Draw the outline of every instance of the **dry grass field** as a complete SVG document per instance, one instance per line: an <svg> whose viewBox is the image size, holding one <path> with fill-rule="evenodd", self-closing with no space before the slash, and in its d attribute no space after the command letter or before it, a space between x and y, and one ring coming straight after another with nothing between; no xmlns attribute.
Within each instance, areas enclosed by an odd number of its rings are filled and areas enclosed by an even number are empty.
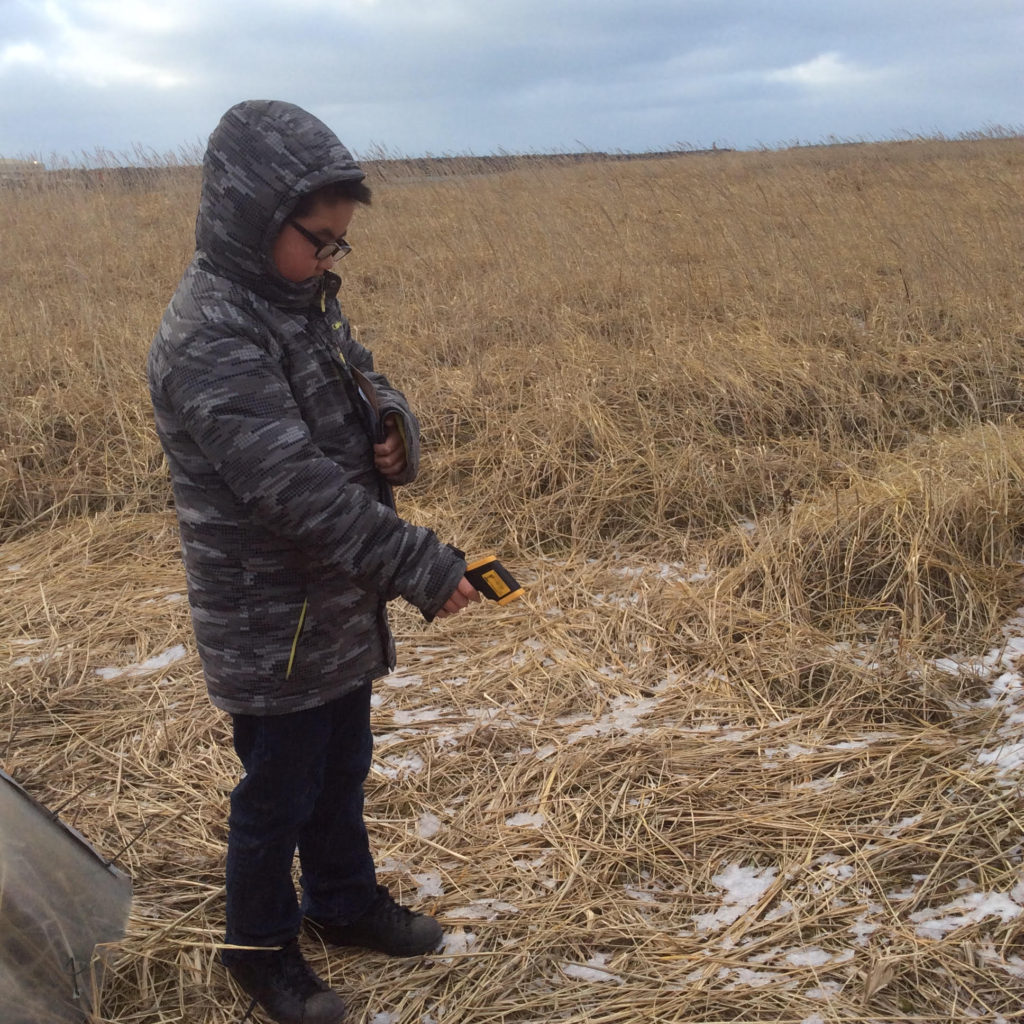
<svg viewBox="0 0 1024 1024"><path fill-rule="evenodd" d="M526 599L428 626L408 608L395 607L400 669L376 687L377 755L366 804L382 882L446 920L450 935L441 954L410 963L304 947L364 1024L634 1024L638 1021L919 1022L1024 1020L1024 717L1021 549L1024 534L1024 138L1007 137L691 155L648 161L541 164L454 177L374 172L378 201L356 217L342 298L355 329L422 416L425 474L399 495L400 511L474 554L496 551L527 587ZM190 252L199 178L188 172L141 181L74 182L0 191L0 765L132 875L136 894L127 938L109 952L98 1022L235 1024L247 1008L217 965L227 796L238 773L225 718L208 704L190 631L173 509L144 386L144 352Z"/></svg>

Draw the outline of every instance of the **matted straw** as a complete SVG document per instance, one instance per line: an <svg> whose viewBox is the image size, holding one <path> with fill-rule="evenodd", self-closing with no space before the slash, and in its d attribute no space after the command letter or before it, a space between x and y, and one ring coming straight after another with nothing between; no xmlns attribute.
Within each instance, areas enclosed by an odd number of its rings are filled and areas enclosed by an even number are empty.
<svg viewBox="0 0 1024 1024"><path fill-rule="evenodd" d="M367 816L382 879L402 899L441 915L449 936L439 954L408 963L303 944L314 964L368 1024L672 1021L1007 1021L1019 1018L1024 971L1021 813L1019 565L1021 416L1019 139L700 157L605 166L530 165L482 177L404 183L373 208L373 246L347 279L347 305L382 367L412 398L424 425L425 475L399 494L401 512L475 554L496 551L527 589L523 599L428 626L409 608L395 607L401 667L375 687L376 758L367 789ZM16 245L0 253L0 270L14 283L3 312L24 342L8 347L0 413L2 767L49 806L78 793L71 823L133 876L136 894L127 939L112 950L98 1022L238 1022L248 1005L219 968L227 797L239 774L226 719L208 705L190 630L175 523L141 378L144 349L187 254L195 180L157 177L143 187L3 195ZM32 246L56 217L72 242L68 288L52 287L39 315ZM175 242L140 246L151 267L119 263L121 231Z"/></svg>

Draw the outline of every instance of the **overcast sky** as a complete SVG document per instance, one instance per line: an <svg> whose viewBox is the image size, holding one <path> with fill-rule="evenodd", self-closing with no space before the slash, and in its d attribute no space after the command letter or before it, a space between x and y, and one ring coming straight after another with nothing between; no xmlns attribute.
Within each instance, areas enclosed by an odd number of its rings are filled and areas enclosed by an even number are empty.
<svg viewBox="0 0 1024 1024"><path fill-rule="evenodd" d="M275 98L296 102L322 117L356 154L370 155L381 147L395 155L602 150L641 151L717 145L741 148L841 139L878 139L940 133L951 136L996 125L1018 129L1024 124L1024 0L0 0L0 155L75 158L99 148L123 155L137 148L159 154L203 145L222 112L241 98Z"/></svg>

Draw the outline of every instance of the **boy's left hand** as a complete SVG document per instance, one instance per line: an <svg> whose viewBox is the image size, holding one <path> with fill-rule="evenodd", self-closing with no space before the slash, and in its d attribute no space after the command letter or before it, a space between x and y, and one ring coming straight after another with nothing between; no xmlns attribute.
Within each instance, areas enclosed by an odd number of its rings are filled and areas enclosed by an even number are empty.
<svg viewBox="0 0 1024 1024"><path fill-rule="evenodd" d="M404 442L398 427L397 419L394 414L390 414L384 419L385 433L385 438L383 442L374 445L374 459L377 470L391 483L396 483L406 469L406 454Z"/></svg>

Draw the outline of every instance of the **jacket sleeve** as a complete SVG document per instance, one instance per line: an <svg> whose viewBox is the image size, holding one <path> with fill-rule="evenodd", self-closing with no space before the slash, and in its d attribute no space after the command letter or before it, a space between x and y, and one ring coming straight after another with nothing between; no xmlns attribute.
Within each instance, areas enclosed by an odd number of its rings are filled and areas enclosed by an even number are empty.
<svg viewBox="0 0 1024 1024"><path fill-rule="evenodd" d="M381 420L389 414L396 415L406 454L406 466L402 474L391 483L398 485L411 483L418 476L420 461L420 429L418 420L412 412L405 397L385 376L374 369L372 353L349 335L346 356L372 383L377 394Z"/></svg>
<svg viewBox="0 0 1024 1024"><path fill-rule="evenodd" d="M237 500L263 527L293 542L329 569L343 572L360 585L389 599L401 595L431 619L453 592L465 570L465 561L428 529L410 524L349 479L345 470L316 447L279 365L260 346L239 337L207 337L190 340L164 374L162 388L186 431Z"/></svg>

